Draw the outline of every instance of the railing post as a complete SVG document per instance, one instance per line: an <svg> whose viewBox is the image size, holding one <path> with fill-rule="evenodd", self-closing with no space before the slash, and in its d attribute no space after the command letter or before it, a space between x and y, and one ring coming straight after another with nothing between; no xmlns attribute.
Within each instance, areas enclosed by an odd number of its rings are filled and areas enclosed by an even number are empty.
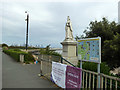
<svg viewBox="0 0 120 90"><path fill-rule="evenodd" d="M48 75L47 77L50 78L51 73L50 73L52 69L52 67L50 67L52 62L52 56L51 55L49 56L48 67L47 66L48 73L47 71Z"/></svg>
<svg viewBox="0 0 120 90"><path fill-rule="evenodd" d="M84 87L84 76L85 76L83 71L82 70L83 76L83 81L81 85L83 89ZM83 84L83 85L82 86L82 84Z"/></svg>
<svg viewBox="0 0 120 90"><path fill-rule="evenodd" d="M116 85L115 84L116 90L117 90L117 79L115 83Z"/></svg>
<svg viewBox="0 0 120 90"><path fill-rule="evenodd" d="M87 88L87 81L88 73L86 71L86 90Z"/></svg>
<svg viewBox="0 0 120 90"><path fill-rule="evenodd" d="M63 58L61 56L61 63L63 63Z"/></svg>
<svg viewBox="0 0 120 90"><path fill-rule="evenodd" d="M103 89L103 77L101 75L101 89Z"/></svg>
<svg viewBox="0 0 120 90"><path fill-rule="evenodd" d="M89 73L89 90L91 86L91 73Z"/></svg>
<svg viewBox="0 0 120 90"><path fill-rule="evenodd" d="M94 88L94 73L93 75L93 90Z"/></svg>
<svg viewBox="0 0 120 90"><path fill-rule="evenodd" d="M41 55L41 60L40 71L41 76L43 76L42 71L42 65L43 55Z"/></svg>
<svg viewBox="0 0 120 90"><path fill-rule="evenodd" d="M112 90L112 79L110 79L110 89Z"/></svg>
<svg viewBox="0 0 120 90"><path fill-rule="evenodd" d="M105 90L107 90L107 78L105 76Z"/></svg>

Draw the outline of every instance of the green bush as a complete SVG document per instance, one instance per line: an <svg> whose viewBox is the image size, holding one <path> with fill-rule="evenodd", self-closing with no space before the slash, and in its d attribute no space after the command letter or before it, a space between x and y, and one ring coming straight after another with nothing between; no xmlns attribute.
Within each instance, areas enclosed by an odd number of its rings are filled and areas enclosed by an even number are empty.
<svg viewBox="0 0 120 90"><path fill-rule="evenodd" d="M40 54L44 54L57 56L61 56L62 55L58 53L50 50L46 48L47 49L40 49Z"/></svg>
<svg viewBox="0 0 120 90"><path fill-rule="evenodd" d="M19 49L12 49L15 51L22 51Z"/></svg>
<svg viewBox="0 0 120 90"><path fill-rule="evenodd" d="M83 62L82 67L83 69L92 71L97 72L97 63L89 62ZM103 61L100 65L100 72L105 74L109 75L110 69L108 65L104 62ZM80 67L80 61L78 64L78 67Z"/></svg>
<svg viewBox="0 0 120 90"><path fill-rule="evenodd" d="M3 42L2 47L8 47L8 45L4 43Z"/></svg>
<svg viewBox="0 0 120 90"><path fill-rule="evenodd" d="M34 62L34 58L31 53L27 53L27 55L26 53L24 59L27 64L29 62L27 61Z"/></svg>
<svg viewBox="0 0 120 90"><path fill-rule="evenodd" d="M34 59L31 53L27 53L19 50L20 49L7 49L9 50L3 49L3 52L9 55L13 58L18 62L20 62L20 54L23 54L24 56L24 62L27 63L30 61L30 62L34 62Z"/></svg>

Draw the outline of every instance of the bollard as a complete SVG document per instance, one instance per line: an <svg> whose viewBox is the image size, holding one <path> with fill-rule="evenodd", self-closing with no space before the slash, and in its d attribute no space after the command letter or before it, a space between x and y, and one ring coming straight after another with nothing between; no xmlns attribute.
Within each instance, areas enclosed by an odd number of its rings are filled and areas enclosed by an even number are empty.
<svg viewBox="0 0 120 90"><path fill-rule="evenodd" d="M24 55L20 54L20 62L24 63Z"/></svg>

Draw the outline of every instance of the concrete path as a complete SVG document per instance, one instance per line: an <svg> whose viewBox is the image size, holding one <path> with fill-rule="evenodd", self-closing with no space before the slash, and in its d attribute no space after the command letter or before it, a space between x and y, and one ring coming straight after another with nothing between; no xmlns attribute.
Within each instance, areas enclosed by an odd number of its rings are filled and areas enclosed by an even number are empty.
<svg viewBox="0 0 120 90"><path fill-rule="evenodd" d="M3 63L2 67L3 65L2 74L3 72L2 76L3 80L2 84L2 88L56 88L54 84L51 82L45 79L38 77L38 75L40 68L40 64L34 65L36 64L28 65L24 65L20 63L19 63L14 60L9 56L3 53L2 54L2 63Z"/></svg>

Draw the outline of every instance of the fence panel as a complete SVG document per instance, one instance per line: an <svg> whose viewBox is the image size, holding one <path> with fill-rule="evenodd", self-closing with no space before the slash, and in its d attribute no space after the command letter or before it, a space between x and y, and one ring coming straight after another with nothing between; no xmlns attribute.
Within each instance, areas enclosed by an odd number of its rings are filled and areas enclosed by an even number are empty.
<svg viewBox="0 0 120 90"><path fill-rule="evenodd" d="M39 60L41 64L40 69L41 75L43 75L49 79L50 80L52 68L52 61L56 62L60 62L61 58L62 57L50 55L39 55L38 58L38 62Z"/></svg>
<svg viewBox="0 0 120 90"><path fill-rule="evenodd" d="M60 59L62 58L58 56L48 55L39 55L38 57L38 61L42 62L41 63L41 74L45 76L49 79L50 79L52 67L52 61L59 62L64 62ZM97 76L98 78L98 73L87 70L82 69L82 88L87 88L92 89L96 88L94 89L98 88L98 81ZM101 88L105 90L106 89L113 88L120 89L120 78L109 76L101 73L100 75L101 79ZM69 62L66 60L66 62L67 62L73 66L75 66Z"/></svg>

